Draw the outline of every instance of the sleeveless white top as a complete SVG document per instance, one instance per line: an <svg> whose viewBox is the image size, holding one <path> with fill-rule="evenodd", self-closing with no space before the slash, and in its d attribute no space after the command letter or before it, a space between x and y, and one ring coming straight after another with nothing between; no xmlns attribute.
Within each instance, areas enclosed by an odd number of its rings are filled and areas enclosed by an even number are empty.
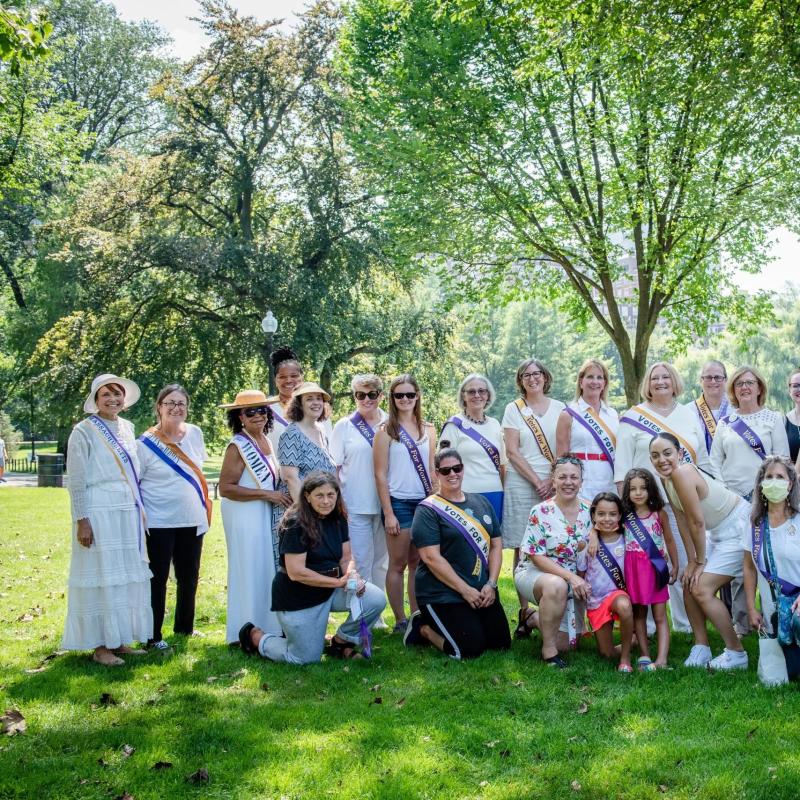
<svg viewBox="0 0 800 800"><path fill-rule="evenodd" d="M427 494L411 459L408 449L401 442L391 439L389 448L388 481L390 496L400 499L415 500L424 498ZM426 432L420 440L415 441L420 454L427 473L429 470L430 439ZM428 477L432 480L432 475Z"/></svg>

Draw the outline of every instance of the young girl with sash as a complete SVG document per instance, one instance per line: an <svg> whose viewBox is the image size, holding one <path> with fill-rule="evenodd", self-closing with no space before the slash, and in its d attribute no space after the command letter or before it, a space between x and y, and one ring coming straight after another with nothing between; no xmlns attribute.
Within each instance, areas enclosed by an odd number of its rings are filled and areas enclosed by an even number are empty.
<svg viewBox="0 0 800 800"><path fill-rule="evenodd" d="M491 406L496 396L493 386L485 376L474 373L469 375L462 381L457 394L461 412L450 417L443 426L439 441L440 448L452 447L458 451L465 465L464 492L483 494L492 505L502 525L503 497L503 484L507 462L501 426L497 419L487 416L486 412Z"/></svg>
<svg viewBox="0 0 800 800"><path fill-rule="evenodd" d="M280 634L281 628L271 606L271 588L277 561L277 537L272 527L273 506L287 507L292 504L289 495L277 489L278 470L267 435L273 422L266 396L259 390L246 390L238 393L233 403L221 405L227 410L227 421L233 435L225 451L219 479L219 488L228 559L226 640L230 645L239 642L239 630L245 622L253 622L265 631Z"/></svg>
<svg viewBox="0 0 800 800"><path fill-rule="evenodd" d="M88 417L74 427L68 443L69 488L73 519L72 548L68 586L68 608L61 648L65 650L93 650L93 660L108 667L124 664L120 656L144 653L129 646L133 641L146 642L152 637L153 619L150 604L150 579L145 542L146 519L139 484L139 466L133 425L118 415L138 400L141 392L134 382L110 374L95 377L83 407Z"/></svg>
<svg viewBox="0 0 800 800"><path fill-rule="evenodd" d="M733 578L742 576L743 562L743 543L749 527L749 506L743 499L694 465L681 463L681 448L677 439L669 433L660 433L650 444L651 461L671 502L681 536L689 558L683 577L685 603L695 641L684 666L707 667L717 670L746 669L747 656L735 631L727 608L716 595L720 588L730 583ZM707 619L715 626L725 642L725 649L720 655L712 659L706 626Z"/></svg>
<svg viewBox="0 0 800 800"><path fill-rule="evenodd" d="M795 467L789 459L779 456L769 456L762 463L757 476L751 516L751 531L745 541L744 578L745 593L751 624L755 629L764 630L779 638L784 653L789 679L794 680L800 679L800 488ZM756 591L758 587L761 604L761 612L756 607Z"/></svg>
<svg viewBox="0 0 800 800"><path fill-rule="evenodd" d="M590 501L600 492L615 492L614 475L614 462L618 424L618 413L606 404L609 376L606 366L598 360L590 359L582 364L578 374L575 398L559 416L556 432L556 451L559 456L569 453L578 458L584 463L584 480L583 485L584 497Z"/></svg>
<svg viewBox="0 0 800 800"><path fill-rule="evenodd" d="M411 540L411 527L415 511L420 502L434 491L433 474L433 439L435 432L434 426L422 419L420 387L413 375L405 373L393 379L389 388L389 416L384 426L376 432L373 448L375 479L383 513L389 557L389 567L386 580L387 597L395 618L395 631L404 632L407 625L403 587L405 571L408 567L408 596L411 612L418 610L414 592L414 574L418 561L417 551Z"/></svg>
<svg viewBox="0 0 800 800"><path fill-rule="evenodd" d="M605 658L613 659L619 656L618 673L629 673L633 672L630 656L633 628L633 608L626 587L624 569L625 541L622 504L617 494L606 492L595 496L590 507L590 515L593 527L592 534L597 546L595 555L589 557L588 548L578 554L578 572L590 585L591 593L587 601L587 616L594 633L599 653ZM620 631L619 654L613 644L613 628L615 619L619 621Z"/></svg>
<svg viewBox="0 0 800 800"><path fill-rule="evenodd" d="M487 650L508 650L511 642L507 621L497 593L497 583L502 563L502 547L499 521L490 502L482 494L463 492L462 485L467 469L457 450L447 447L436 454L434 465L441 489L420 503L415 514L412 529L413 540L420 553L421 562L416 572L416 596L421 609L412 615L404 637L405 646L430 644L455 659L476 658Z"/></svg>
<svg viewBox="0 0 800 800"><path fill-rule="evenodd" d="M527 359L520 364L516 372L516 386L521 396L507 405L503 416L502 425L508 460L504 490L503 525L503 547L514 549L514 569L520 561L520 545L524 537L532 507L549 497L552 492L551 472L556 455L556 429L559 416L565 407L563 403L548 397L552 384L552 373L537 359ZM526 596L519 595L520 605L515 637L520 639L530 635L530 627L525 623L531 614Z"/></svg>
<svg viewBox="0 0 800 800"><path fill-rule="evenodd" d="M667 666L670 643L670 634L665 605L669 599L668 586L676 581L678 569L677 550L657 482L649 471L637 468L629 471L624 482L621 496L625 539L624 567L627 590L633 604L634 626L640 651L637 667L643 672ZM657 652L655 661L651 660L647 635L647 622L648 608L652 611L656 628Z"/></svg>

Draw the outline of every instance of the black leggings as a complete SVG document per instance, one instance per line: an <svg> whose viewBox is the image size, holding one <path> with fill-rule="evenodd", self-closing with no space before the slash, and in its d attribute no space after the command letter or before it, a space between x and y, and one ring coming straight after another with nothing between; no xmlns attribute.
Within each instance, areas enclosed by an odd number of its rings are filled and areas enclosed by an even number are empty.
<svg viewBox="0 0 800 800"><path fill-rule="evenodd" d="M177 587L177 593L173 631L177 634L192 634L194 627L195 599L199 576L200 560L204 535L197 536L197 527L184 527L182 528L150 528L147 537L147 549L152 573L151 584L151 603L153 614L153 641L159 641L163 638L162 627L165 614L166 596L170 565L174 564Z"/></svg>
<svg viewBox="0 0 800 800"><path fill-rule="evenodd" d="M503 607L497 596L493 604L485 608L475 609L465 602L426 604L420 606L422 624L427 624L444 638L444 653L459 659L477 658L486 650L502 650L509 649L511 645L510 631Z"/></svg>

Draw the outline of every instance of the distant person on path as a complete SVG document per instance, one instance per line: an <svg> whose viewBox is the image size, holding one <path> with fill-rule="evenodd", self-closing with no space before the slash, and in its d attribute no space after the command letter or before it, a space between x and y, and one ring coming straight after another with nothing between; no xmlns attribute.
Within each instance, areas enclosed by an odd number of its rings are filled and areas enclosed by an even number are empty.
<svg viewBox="0 0 800 800"><path fill-rule="evenodd" d="M419 558L411 539L411 529L415 510L421 501L435 490L435 482L433 454L435 447L435 427L423 419L419 385L413 375L406 373L393 379L389 388L389 415L385 424L376 434L373 449L375 480L383 512L389 558L389 568L386 581L387 596L395 619L395 632L405 632L407 623L403 587L405 570L408 569L407 593L411 612L418 610L414 590L414 575Z"/></svg>
<svg viewBox="0 0 800 800"><path fill-rule="evenodd" d="M795 369L790 376L788 383L789 396L793 403L793 407L786 415L785 420L785 424L790 450L790 458L793 464L797 465L800 461L800 369Z"/></svg>
<svg viewBox="0 0 800 800"><path fill-rule="evenodd" d="M411 617L403 639L406 646L428 644L458 660L478 657L488 650L508 650L512 644L508 624L498 595L497 582L502 564L502 545L500 524L491 502L482 494L464 492L461 486L468 469L454 448L445 448L436 454L434 462L440 490L423 500L415 510L411 536L422 560L415 574L416 598L420 608Z"/></svg>
<svg viewBox="0 0 800 800"><path fill-rule="evenodd" d="M153 613L153 635L149 644L156 649L165 650L170 648L162 633L170 565L174 566L177 589L173 633L191 635L194 629L195 604L204 534L208 531L211 519L212 505L207 483L202 471L202 464L208 457L201 428L187 422L189 399L186 390L177 383L166 385L159 393L155 403L156 424L143 434L137 442L141 485L148 525L147 547L151 571L151 602Z"/></svg>
<svg viewBox="0 0 800 800"><path fill-rule="evenodd" d="M483 375L472 373L461 382L456 396L462 412L451 416L445 423L440 434L439 445L441 449L452 448L457 450L465 465L463 491L470 493L479 493L484 495L492 505L498 519L502 524L503 498L503 486L507 461L500 421L485 414L493 404L496 394L491 382Z"/></svg>
<svg viewBox="0 0 800 800"><path fill-rule="evenodd" d="M584 463L583 495L590 503L600 492L617 492L614 480L614 467L617 431L619 424L617 412L606 404L609 381L609 374L605 364L595 359L589 359L582 364L578 372L575 399L561 412L556 429L556 450L558 456L572 454Z"/></svg>
<svg viewBox="0 0 800 800"><path fill-rule="evenodd" d="M526 359L517 368L515 380L520 397L506 406L502 424L508 462L504 491L503 526L503 547L514 550L513 566L515 570L521 558L520 546L525 534L532 508L553 494L552 467L556 457L556 429L559 416L565 407L564 403L548 397L553 381L552 375L545 365L535 359ZM528 597L520 592L516 638L524 638L530 635L530 626L526 623L533 613L528 606Z"/></svg>
<svg viewBox="0 0 800 800"><path fill-rule="evenodd" d="M121 655L136 655L146 652L129 647L132 642L146 642L152 638L153 618L150 600L150 579L145 542L146 519L139 484L139 464L133 424L118 416L140 398L140 390L134 382L109 373L95 377L83 408L89 416L75 426L68 441L69 488L73 525L72 548L68 586L68 608L61 648L67 650L93 650L93 660L107 667L124 664Z"/></svg>
<svg viewBox="0 0 800 800"><path fill-rule="evenodd" d="M4 477L6 458L6 452L7 454L6 445L4 439L0 436L0 482L6 482Z"/></svg>
<svg viewBox="0 0 800 800"><path fill-rule="evenodd" d="M271 609L270 591L278 560L277 536L273 529L273 506L288 507L292 502L290 496L278 488L278 468L268 437L272 418L266 395L258 390L239 391L233 402L220 406L226 410L228 425L233 435L225 450L219 478L219 492L222 498L221 507L227 550L227 609L226 640L229 644L238 643L240 627L246 622L253 622L267 632L280 633L280 624Z"/></svg>
<svg viewBox="0 0 800 800"><path fill-rule="evenodd" d="M727 371L724 364L717 360L709 360L703 366L700 373L700 384L702 391L700 397L686 404L689 409L694 411L699 422L705 444L706 453L710 455L719 420L730 412L730 404L726 394Z"/></svg>
<svg viewBox="0 0 800 800"><path fill-rule="evenodd" d="M239 634L242 649L249 654L257 653L272 661L302 664L319 662L325 648L325 634L330 611L350 611L348 617L332 637L328 650L330 656L348 659L361 657L358 647L363 637L361 621L368 631L379 617L387 602L383 591L366 581L359 575L351 553L346 514L335 475L317 472L305 479L298 499L285 514L280 527L280 565L271 587L272 604L283 633L268 632L250 622L243 625Z"/></svg>

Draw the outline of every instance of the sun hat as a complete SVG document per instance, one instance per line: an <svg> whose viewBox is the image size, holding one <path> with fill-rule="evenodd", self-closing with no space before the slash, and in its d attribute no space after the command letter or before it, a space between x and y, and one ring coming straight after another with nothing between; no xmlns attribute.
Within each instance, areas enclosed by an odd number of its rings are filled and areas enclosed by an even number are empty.
<svg viewBox="0 0 800 800"><path fill-rule="evenodd" d="M315 382L306 381L299 386L292 392L292 398L298 397L302 395L315 393L316 394L321 394L326 402L330 402L331 398L329 394L324 390Z"/></svg>
<svg viewBox="0 0 800 800"><path fill-rule="evenodd" d="M266 406L270 404L268 398L262 391L254 389L249 389L238 392L232 403L222 404L218 407L226 409L247 408L251 407Z"/></svg>
<svg viewBox="0 0 800 800"><path fill-rule="evenodd" d="M97 376L93 379L90 392L86 399L83 407L85 412L89 414L96 414L99 410L97 406L95 398L97 393L101 388L110 384L117 384L121 386L125 392L124 407L129 408L137 402L141 395L138 385L132 381L112 374L106 373Z"/></svg>

